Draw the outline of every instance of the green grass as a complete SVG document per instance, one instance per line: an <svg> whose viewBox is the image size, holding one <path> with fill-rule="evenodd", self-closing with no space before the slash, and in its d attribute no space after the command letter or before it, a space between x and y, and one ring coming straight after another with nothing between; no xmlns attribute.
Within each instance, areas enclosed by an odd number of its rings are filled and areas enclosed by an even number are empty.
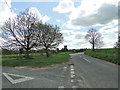
<svg viewBox="0 0 120 90"><path fill-rule="evenodd" d="M69 59L69 53L64 54L64 53L55 54L50 56L51 57L47 57L44 55L45 56L41 56L39 53L35 54L32 53L30 56L32 56L33 59L27 59L23 57L18 57L20 56L16 54L15 56L15 54L11 55L2 55L2 65L5 66L13 66L11 67L20 66L24 66L39 67L48 66L54 64L62 63L63 62L67 62Z"/></svg>
<svg viewBox="0 0 120 90"><path fill-rule="evenodd" d="M90 56L102 59L116 64L120 64L120 61L118 59L118 49L114 48L110 49L98 49L94 51L96 52L94 52L91 50L89 50L85 51L85 54L90 55Z"/></svg>

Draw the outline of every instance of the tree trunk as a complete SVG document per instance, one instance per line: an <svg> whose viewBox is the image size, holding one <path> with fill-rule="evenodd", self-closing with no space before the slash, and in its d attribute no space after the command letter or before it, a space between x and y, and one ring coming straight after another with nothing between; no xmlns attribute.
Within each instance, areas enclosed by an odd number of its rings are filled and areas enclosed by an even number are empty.
<svg viewBox="0 0 120 90"><path fill-rule="evenodd" d="M46 57L49 57L48 48L46 48Z"/></svg>
<svg viewBox="0 0 120 90"><path fill-rule="evenodd" d="M29 58L29 50L26 50L26 58Z"/></svg>
<svg viewBox="0 0 120 90"><path fill-rule="evenodd" d="M93 41L93 51L95 51L94 46L95 46L94 43L94 38Z"/></svg>

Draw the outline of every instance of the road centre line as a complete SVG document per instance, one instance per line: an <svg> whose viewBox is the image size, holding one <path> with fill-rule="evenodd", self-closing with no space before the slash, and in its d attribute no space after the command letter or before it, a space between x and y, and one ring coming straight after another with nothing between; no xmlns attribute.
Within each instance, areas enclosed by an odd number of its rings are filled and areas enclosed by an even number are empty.
<svg viewBox="0 0 120 90"><path fill-rule="evenodd" d="M91 62L87 59L80 56L82 58L86 61L90 63Z"/></svg>
<svg viewBox="0 0 120 90"><path fill-rule="evenodd" d="M90 61L85 58L82 58L85 60L90 63Z"/></svg>
<svg viewBox="0 0 120 90"><path fill-rule="evenodd" d="M71 74L75 74L75 72L73 71L71 71Z"/></svg>
<svg viewBox="0 0 120 90"><path fill-rule="evenodd" d="M74 71L74 69L71 69L71 71Z"/></svg>

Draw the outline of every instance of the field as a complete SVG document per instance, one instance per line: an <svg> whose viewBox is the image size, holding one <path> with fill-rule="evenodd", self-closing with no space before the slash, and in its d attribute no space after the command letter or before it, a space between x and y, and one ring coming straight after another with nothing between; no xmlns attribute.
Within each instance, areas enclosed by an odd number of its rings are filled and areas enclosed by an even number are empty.
<svg viewBox="0 0 120 90"><path fill-rule="evenodd" d="M94 52L91 50L84 51L86 52L84 53L93 57L99 58L113 63L118 64L120 65L120 60L118 60L118 49L114 48L110 49L98 49L94 51L96 52Z"/></svg>
<svg viewBox="0 0 120 90"><path fill-rule="evenodd" d="M49 57L46 57L46 55L42 56L41 54L37 53L38 54L33 53L31 54L32 58L33 59L27 59L22 56L17 55L19 54L6 55L2 55L2 65L5 66L13 66L11 67L20 66L25 66L38 67L49 66L49 65L61 63L66 62L69 60L69 53L64 53L54 54Z"/></svg>

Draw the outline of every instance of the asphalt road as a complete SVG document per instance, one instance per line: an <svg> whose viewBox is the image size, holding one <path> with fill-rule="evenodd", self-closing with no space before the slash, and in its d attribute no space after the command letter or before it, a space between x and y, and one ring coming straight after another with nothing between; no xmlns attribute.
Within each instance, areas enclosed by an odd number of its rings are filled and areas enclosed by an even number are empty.
<svg viewBox="0 0 120 90"><path fill-rule="evenodd" d="M106 61L94 58L87 55L81 54L77 54L79 55L72 55L72 60L71 60L75 65L76 74L78 75L81 74L87 83L88 86L89 84L89 87L94 88L118 88L118 65L113 64L109 62L106 62Z"/></svg>
<svg viewBox="0 0 120 90"><path fill-rule="evenodd" d="M2 82L3 83L2 86L4 88L118 88L118 66L114 64L98 59L85 55L82 53L79 53L75 54L71 54L70 61L66 63L56 66L52 66L51 68L47 69L37 70L21 69L10 67L3 67ZM28 77L30 78L25 79L25 77ZM5 76L5 74L9 76L9 77ZM12 78L12 80L9 78L10 77ZM23 76L25 76L24 77L20 77ZM75 65L70 65L73 64Z"/></svg>

